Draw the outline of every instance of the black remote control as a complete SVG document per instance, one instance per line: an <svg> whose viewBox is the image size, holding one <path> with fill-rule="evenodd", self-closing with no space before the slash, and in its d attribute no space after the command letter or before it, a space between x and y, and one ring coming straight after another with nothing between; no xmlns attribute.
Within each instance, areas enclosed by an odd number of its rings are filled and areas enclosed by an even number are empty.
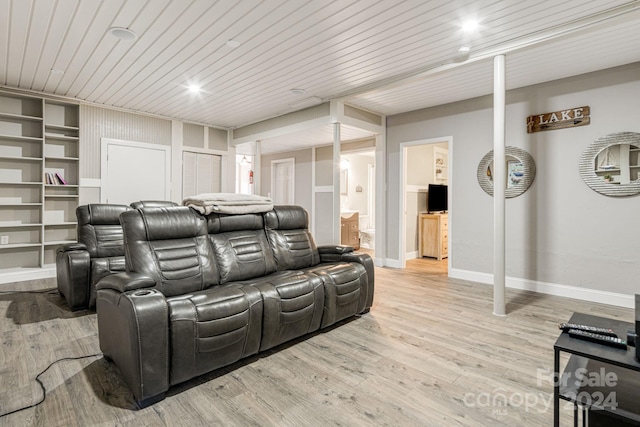
<svg viewBox="0 0 640 427"><path fill-rule="evenodd" d="M611 329L578 324L568 323L560 323L559 328L566 332L570 330L570 329L586 331L587 332L615 337L618 335Z"/></svg>
<svg viewBox="0 0 640 427"><path fill-rule="evenodd" d="M598 334L586 331L575 329L570 329L568 332L571 337L581 339L611 346L619 348L627 349L627 342L619 338L606 335Z"/></svg>

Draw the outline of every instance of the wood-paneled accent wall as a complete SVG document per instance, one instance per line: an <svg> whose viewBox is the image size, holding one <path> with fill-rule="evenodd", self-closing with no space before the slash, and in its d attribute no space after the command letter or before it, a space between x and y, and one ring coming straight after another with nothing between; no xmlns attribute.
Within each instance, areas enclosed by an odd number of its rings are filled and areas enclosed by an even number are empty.
<svg viewBox="0 0 640 427"><path fill-rule="evenodd" d="M100 142L103 137L164 145L171 145L171 121L153 117L87 105L80 105L80 178L100 178Z"/></svg>

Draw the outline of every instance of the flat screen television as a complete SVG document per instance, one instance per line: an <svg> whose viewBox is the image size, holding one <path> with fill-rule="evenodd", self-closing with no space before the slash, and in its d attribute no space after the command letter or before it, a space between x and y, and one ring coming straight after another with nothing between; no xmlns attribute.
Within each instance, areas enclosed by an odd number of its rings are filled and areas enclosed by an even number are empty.
<svg viewBox="0 0 640 427"><path fill-rule="evenodd" d="M447 185L437 184L428 184L427 204L427 208L428 212L446 212L448 209L448 189Z"/></svg>

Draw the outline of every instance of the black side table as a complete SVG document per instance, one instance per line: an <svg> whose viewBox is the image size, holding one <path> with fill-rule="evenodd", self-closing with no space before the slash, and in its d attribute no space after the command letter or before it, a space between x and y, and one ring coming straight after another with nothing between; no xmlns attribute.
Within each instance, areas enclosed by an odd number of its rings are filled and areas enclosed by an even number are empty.
<svg viewBox="0 0 640 427"><path fill-rule="evenodd" d="M640 426L640 363L635 358L635 347L623 349L570 337L568 333L562 332L554 345L554 426L559 426L560 406L560 399L574 403L574 426L578 425L578 406L594 414L590 419L590 424L625 426ZM634 324L580 313L574 313L568 323L573 323L613 329L620 338L626 339L627 330L634 329ZM560 354L563 350L571 355L564 371L560 373Z"/></svg>

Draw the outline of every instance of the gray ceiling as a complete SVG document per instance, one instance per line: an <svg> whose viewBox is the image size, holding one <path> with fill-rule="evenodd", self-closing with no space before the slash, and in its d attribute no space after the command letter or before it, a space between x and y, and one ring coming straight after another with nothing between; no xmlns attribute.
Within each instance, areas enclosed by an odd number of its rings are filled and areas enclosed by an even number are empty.
<svg viewBox="0 0 640 427"><path fill-rule="evenodd" d="M616 0L483 0L379 0L265 0L216 1L206 0L0 0L0 85L78 99L84 101L226 128L238 127L299 109L297 104L307 98L338 99L381 114L390 115L492 93L493 55L507 53L507 88L510 89L640 61L640 1ZM131 41L117 39L107 31L112 27L131 28L139 37ZM463 34L461 23L472 16L480 21L479 31L472 35ZM202 85L202 93L193 96L186 88L191 83ZM457 52L461 45L471 46L471 52L464 56ZM229 39L241 43L236 48L226 45ZM293 88L304 89L305 94L291 94Z"/></svg>

